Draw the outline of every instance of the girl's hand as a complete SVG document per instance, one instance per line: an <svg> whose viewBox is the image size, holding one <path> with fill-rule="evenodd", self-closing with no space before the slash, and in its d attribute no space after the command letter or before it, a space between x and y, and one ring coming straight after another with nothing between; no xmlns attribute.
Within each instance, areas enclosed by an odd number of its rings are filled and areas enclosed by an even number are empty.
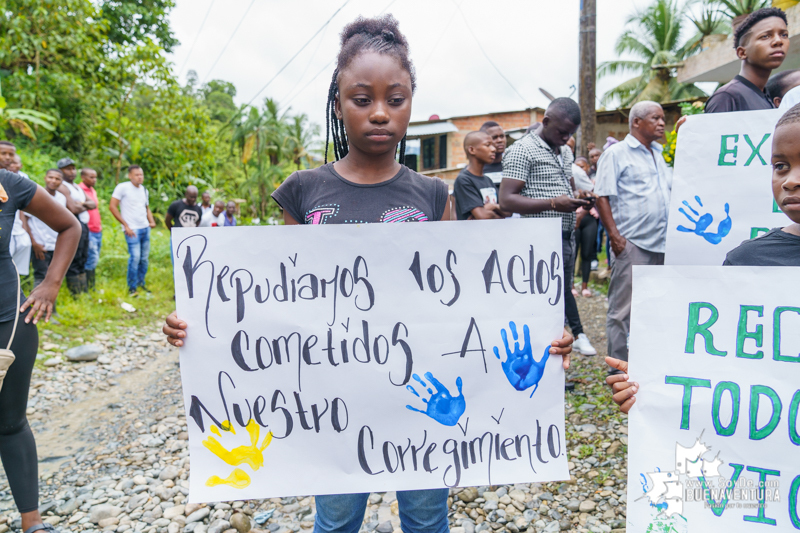
<svg viewBox="0 0 800 533"><path fill-rule="evenodd" d="M570 360L570 354L572 350L572 346L574 339L572 335L565 329L564 330L562 338L552 342L549 352L552 355L563 356L563 367L565 371L569 368Z"/></svg>
<svg viewBox="0 0 800 533"><path fill-rule="evenodd" d="M25 318L25 323L29 323L33 320L33 324L37 324L40 318L44 317L45 322L49 322L58 293L60 286L44 280L40 285L33 289L27 299L22 305L19 311L21 313L30 307L30 311Z"/></svg>
<svg viewBox="0 0 800 533"><path fill-rule="evenodd" d="M607 384L611 385L613 392L612 400L619 406L620 411L627 414L636 400L635 395L639 389L638 383L628 381L629 377L627 373L628 367L628 362L606 356L605 360L607 364L623 372L623 374L610 375L606 379Z"/></svg>
<svg viewBox="0 0 800 533"><path fill-rule="evenodd" d="M168 337L167 339L170 344L177 347L183 347L184 341L180 339L185 339L187 334L186 332L187 324L176 316L178 312L174 311L166 318L166 322L162 329L163 333Z"/></svg>

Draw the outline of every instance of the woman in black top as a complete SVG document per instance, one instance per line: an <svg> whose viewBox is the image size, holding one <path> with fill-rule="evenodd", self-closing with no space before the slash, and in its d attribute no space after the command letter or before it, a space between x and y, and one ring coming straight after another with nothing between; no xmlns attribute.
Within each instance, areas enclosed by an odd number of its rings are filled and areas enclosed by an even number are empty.
<svg viewBox="0 0 800 533"><path fill-rule="evenodd" d="M0 455L16 505L21 514L22 528L25 533L32 533L38 530L52 530L53 526L43 523L38 510L38 462L35 442L26 417L27 401L31 375L38 347L38 333L36 325L41 318L48 322L64 275L75 253L81 233L80 226L76 218L33 181L21 177L4 169L0 169L0 348L7 348L17 318L16 328L10 348L16 357L8 370L0 390ZM19 289L18 276L9 251L9 245L14 218L19 209L35 216L59 233L53 257L45 279L26 299Z"/></svg>

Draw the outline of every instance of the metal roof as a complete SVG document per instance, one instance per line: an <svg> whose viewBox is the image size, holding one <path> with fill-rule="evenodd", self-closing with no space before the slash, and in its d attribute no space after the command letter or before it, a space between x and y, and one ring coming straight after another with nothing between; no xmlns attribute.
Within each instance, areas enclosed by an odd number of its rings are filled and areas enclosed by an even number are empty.
<svg viewBox="0 0 800 533"><path fill-rule="evenodd" d="M441 122L436 122L414 125L410 125L407 130L407 137L409 139L432 135L439 135L459 131L453 123L445 121L439 121Z"/></svg>

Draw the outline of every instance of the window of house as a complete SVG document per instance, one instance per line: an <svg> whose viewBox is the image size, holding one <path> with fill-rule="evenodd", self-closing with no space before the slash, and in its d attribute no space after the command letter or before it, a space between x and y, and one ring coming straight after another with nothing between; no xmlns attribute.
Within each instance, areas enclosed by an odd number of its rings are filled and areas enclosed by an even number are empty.
<svg viewBox="0 0 800 533"><path fill-rule="evenodd" d="M447 168L447 149L448 145L447 140L447 134L439 136L439 168Z"/></svg>
<svg viewBox="0 0 800 533"><path fill-rule="evenodd" d="M422 163L423 169L429 169L435 167L435 138L432 137L423 139L421 144L422 152Z"/></svg>

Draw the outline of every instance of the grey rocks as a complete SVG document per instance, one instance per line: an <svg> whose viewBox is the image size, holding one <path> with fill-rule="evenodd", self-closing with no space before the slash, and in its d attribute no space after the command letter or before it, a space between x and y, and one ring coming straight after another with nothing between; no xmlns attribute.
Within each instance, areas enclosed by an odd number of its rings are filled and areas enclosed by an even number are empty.
<svg viewBox="0 0 800 533"><path fill-rule="evenodd" d="M85 344L85 345L74 347L67 350L64 354L67 359L74 362L87 361L95 361L103 352L103 348L95 344Z"/></svg>

